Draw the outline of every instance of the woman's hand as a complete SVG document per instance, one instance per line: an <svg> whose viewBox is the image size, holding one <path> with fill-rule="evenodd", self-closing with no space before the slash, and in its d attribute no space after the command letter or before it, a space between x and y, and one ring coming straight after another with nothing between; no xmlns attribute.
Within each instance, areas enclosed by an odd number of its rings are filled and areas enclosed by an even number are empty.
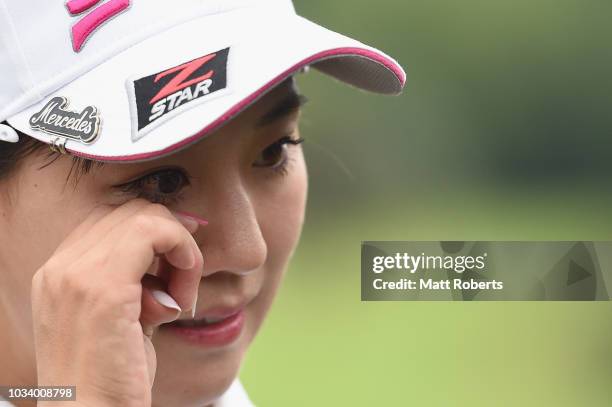
<svg viewBox="0 0 612 407"><path fill-rule="evenodd" d="M70 402L70 406L151 406L151 391L156 369L156 356L151 340L155 328L162 323L174 321L182 311L190 311L195 305L203 264L202 254L192 235L198 227L197 222L174 215L165 207L138 198L121 206L96 208L62 243L47 262L36 273L32 282L32 304L39 385L76 386L76 403ZM165 285L161 279L142 279L146 274L157 267L160 261L167 263L171 269ZM153 290L161 288L172 297L165 299ZM178 303L179 309L162 305L156 298L172 306L172 298Z"/></svg>

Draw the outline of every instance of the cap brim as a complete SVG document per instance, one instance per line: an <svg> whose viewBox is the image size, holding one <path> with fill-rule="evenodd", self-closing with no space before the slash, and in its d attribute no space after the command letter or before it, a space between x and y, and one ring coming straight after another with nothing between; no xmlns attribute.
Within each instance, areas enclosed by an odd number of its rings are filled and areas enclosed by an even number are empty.
<svg viewBox="0 0 612 407"><path fill-rule="evenodd" d="M40 111L51 98L61 96L70 102L69 108L78 111L90 106L97 107L101 120L100 136L92 143L86 144L69 138L64 147L72 154L99 161L136 162L158 158L173 153L194 143L212 132L255 102L268 91L307 65L364 90L386 94L400 94L405 82L405 73L397 62L382 52L352 39L324 28L296 15L287 16L261 15L242 10L195 19L165 31L137 44L117 55L48 96L41 103L32 106L7 120L17 129L46 143L52 143L56 136L30 127L29 118ZM135 79L145 77L229 47L226 88L183 106L143 132L138 132L134 121L136 113L130 87Z"/></svg>

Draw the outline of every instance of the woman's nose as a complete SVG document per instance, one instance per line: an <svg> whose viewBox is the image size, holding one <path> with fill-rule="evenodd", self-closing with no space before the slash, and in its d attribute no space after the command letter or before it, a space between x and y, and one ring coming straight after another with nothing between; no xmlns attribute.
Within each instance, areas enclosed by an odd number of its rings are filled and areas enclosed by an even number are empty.
<svg viewBox="0 0 612 407"><path fill-rule="evenodd" d="M202 250L204 261L203 277L222 271L243 275L248 274L262 267L267 257L267 246L258 221L256 212L247 191L241 187L228 187L228 182L223 187L213 190L206 190L206 205L204 217L209 223L199 229L195 236Z"/></svg>

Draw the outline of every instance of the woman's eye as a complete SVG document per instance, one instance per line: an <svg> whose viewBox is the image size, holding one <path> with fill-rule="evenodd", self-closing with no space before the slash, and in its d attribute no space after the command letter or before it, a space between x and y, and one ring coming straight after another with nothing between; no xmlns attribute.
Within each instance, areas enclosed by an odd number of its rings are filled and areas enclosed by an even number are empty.
<svg viewBox="0 0 612 407"><path fill-rule="evenodd" d="M155 202L167 204L170 199L176 199L178 195L184 187L190 184L189 177L184 171L177 169L163 169L124 184L117 186L124 192L137 194L137 197L141 197L149 200Z"/></svg>
<svg viewBox="0 0 612 407"><path fill-rule="evenodd" d="M267 167L275 169L282 166L287 161L287 145L297 145L303 142L304 138L293 139L288 136L286 136L265 148L260 154L258 158L254 161L253 166L258 167Z"/></svg>

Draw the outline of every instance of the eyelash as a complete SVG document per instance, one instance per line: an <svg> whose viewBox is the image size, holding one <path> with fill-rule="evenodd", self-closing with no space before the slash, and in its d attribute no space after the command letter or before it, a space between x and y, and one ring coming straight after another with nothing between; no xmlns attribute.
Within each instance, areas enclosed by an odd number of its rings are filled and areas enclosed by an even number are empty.
<svg viewBox="0 0 612 407"><path fill-rule="evenodd" d="M114 187L124 193L133 195L137 198L143 198L155 203L160 203L167 206L178 202L182 199L185 187L191 185L191 181L194 177L191 176L182 169L177 167L159 169L134 180ZM174 194L146 193L145 188L146 183L165 173L180 174L181 178L181 186L178 192ZM292 158L286 156L277 164L268 168L276 175L284 176L288 174L288 168ZM282 147L285 145L298 145L306 141L302 138L294 139L289 136L285 136L267 147L264 151L271 148Z"/></svg>
<svg viewBox="0 0 612 407"><path fill-rule="evenodd" d="M128 194L133 194L137 198L142 198L154 203L160 203L167 206L179 202L183 196L184 187L191 185L191 180L194 178L188 174L181 168L165 168L150 173L132 181L116 186L121 192ZM178 192L173 194L155 193L147 193L145 190L145 185L156 177L158 177L165 173L180 174L181 180L181 186Z"/></svg>
<svg viewBox="0 0 612 407"><path fill-rule="evenodd" d="M285 156L279 163L271 167L269 167L273 172L276 175L284 176L288 174L288 169L292 159L291 157ZM291 145L296 146L301 144L306 140L302 137L294 139L289 136L286 136L265 148L267 149L275 147L281 147L281 148L285 145Z"/></svg>

